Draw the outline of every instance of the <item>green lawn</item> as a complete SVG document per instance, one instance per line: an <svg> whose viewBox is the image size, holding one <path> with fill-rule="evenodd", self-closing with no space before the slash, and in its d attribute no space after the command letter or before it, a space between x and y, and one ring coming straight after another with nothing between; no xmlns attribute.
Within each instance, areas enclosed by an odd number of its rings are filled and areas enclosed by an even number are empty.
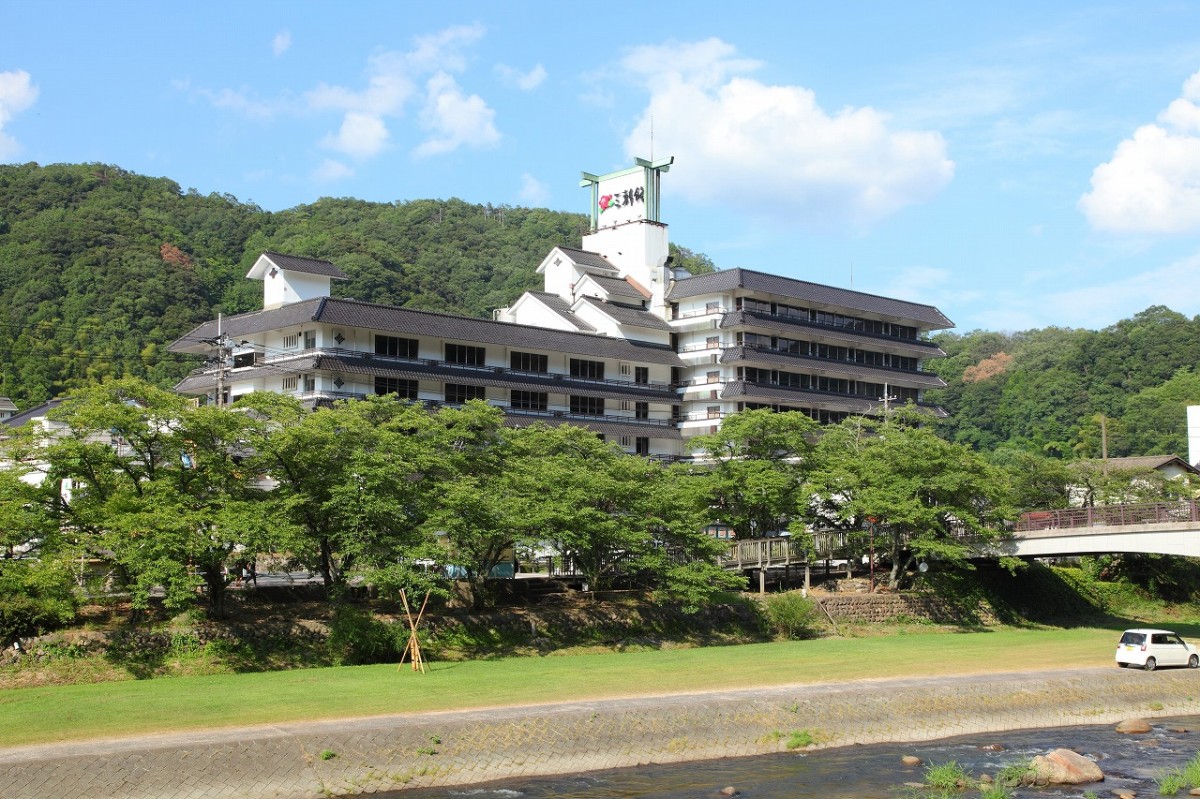
<svg viewBox="0 0 1200 799"><path fill-rule="evenodd" d="M391 665L334 668L0 690L0 746L125 736L199 729L438 710L545 703L560 701L842 680L1112 665L1116 636L1111 629L1077 628L1045 630L1001 630L967 633L909 632L888 636L625 653L462 662L431 662L425 675Z"/></svg>

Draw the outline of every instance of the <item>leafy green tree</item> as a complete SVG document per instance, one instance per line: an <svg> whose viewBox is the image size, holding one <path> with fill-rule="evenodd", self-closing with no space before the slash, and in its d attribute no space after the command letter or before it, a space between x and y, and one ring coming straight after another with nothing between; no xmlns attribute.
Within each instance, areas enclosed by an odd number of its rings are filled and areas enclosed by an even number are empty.
<svg viewBox="0 0 1200 799"><path fill-rule="evenodd" d="M1144 388L1127 398L1121 422L1126 434L1117 447L1110 447L1110 454L1120 456L1188 454L1186 406L1200 404L1200 375L1190 366L1179 368L1165 383Z"/></svg>
<svg viewBox="0 0 1200 799"><path fill-rule="evenodd" d="M886 552L891 563L890 583L904 588L912 568L921 560L936 560L950 566L966 567L974 548L962 536L966 535L985 540L997 536L1001 520L1012 517L992 468L964 446L947 442L923 425L919 413L900 408L882 421L856 416L827 431L820 441L822 470L813 479L820 495L835 500L831 503L840 518L857 526L873 525L875 547Z"/></svg>
<svg viewBox="0 0 1200 799"><path fill-rule="evenodd" d="M242 451L256 421L247 416L215 408L194 408L183 398L135 379L112 381L73 393L47 416L54 424L45 429L38 457L46 459L49 490L67 486L53 501L61 528L71 530L83 555L110 563L131 592L135 612L147 609L153 592L162 588L167 607L179 607L194 601L196 589L204 585L211 614L222 616L230 565L266 548L276 527L266 509L256 475L241 467Z"/></svg>
<svg viewBox="0 0 1200 799"><path fill-rule="evenodd" d="M727 418L717 433L692 438L692 448L703 453L709 463L698 471L698 478L703 484L711 521L725 524L734 530L739 538L761 537L787 528L791 519L807 512L810 494L805 487L805 475L813 467L814 442L818 425L806 415L796 412L777 413L766 409L742 411Z"/></svg>

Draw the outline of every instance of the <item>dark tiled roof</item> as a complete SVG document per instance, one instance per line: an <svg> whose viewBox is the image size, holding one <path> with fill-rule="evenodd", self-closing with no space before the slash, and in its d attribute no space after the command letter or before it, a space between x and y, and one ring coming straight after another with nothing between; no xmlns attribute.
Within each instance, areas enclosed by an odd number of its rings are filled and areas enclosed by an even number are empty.
<svg viewBox="0 0 1200 799"><path fill-rule="evenodd" d="M721 363L743 362L767 364L788 367L818 374L834 374L852 379L867 380L895 385L928 388L944 388L948 384L934 373L877 368L855 363L775 352L746 347L732 347L724 350L721 357Z"/></svg>
<svg viewBox="0 0 1200 799"><path fill-rule="evenodd" d="M299 327L313 321L321 305L328 298L316 298L268 310L257 311L225 318L218 324L218 320L211 320L202 324L171 344L168 349L173 352L189 352L207 354L212 352L211 342L215 340L220 325L222 333L235 339L242 336L270 331L275 329Z"/></svg>
<svg viewBox="0 0 1200 799"><path fill-rule="evenodd" d="M18 427L36 418L45 416L46 412L61 405L63 401L62 399L53 399L22 412L2 421L3 424L12 427Z"/></svg>
<svg viewBox="0 0 1200 799"><path fill-rule="evenodd" d="M329 261L318 259L289 255L269 251L262 253L277 266L281 269L294 272L327 276L333 279L344 280L350 279L339 268Z"/></svg>
<svg viewBox="0 0 1200 799"><path fill-rule="evenodd" d="M1185 459L1176 455L1161 455L1159 456L1138 456L1114 458L1107 459L1107 463L1110 468L1121 470L1157 470L1169 465L1173 465L1186 471L1194 473L1200 473L1198 469L1187 463ZM1098 459L1089 459L1084 462L1094 465L1103 465L1105 461Z"/></svg>
<svg viewBox="0 0 1200 799"><path fill-rule="evenodd" d="M618 303L607 302L591 297L581 297L582 301L598 309L622 325L629 325L666 331L671 331L671 327L668 323L650 312Z"/></svg>
<svg viewBox="0 0 1200 799"><path fill-rule="evenodd" d="M596 328L575 315L571 310L570 304L559 295L546 292L528 292L531 296L535 297L553 311L578 329L585 332L595 332Z"/></svg>
<svg viewBox="0 0 1200 799"><path fill-rule="evenodd" d="M954 324L933 306L884 297L785 277L738 268L694 276L675 281L668 293L668 299L672 300L740 289L773 294L832 308L915 322L922 328L931 330L951 328Z"/></svg>
<svg viewBox="0 0 1200 799"><path fill-rule="evenodd" d="M635 286L626 280L598 275L589 275L590 279L594 281L612 297L628 298L638 301L646 300L647 296Z"/></svg>
<svg viewBox="0 0 1200 799"><path fill-rule="evenodd" d="M7 397L0 397L0 411L16 411L17 407L15 403L11 401L11 399Z"/></svg>
<svg viewBox="0 0 1200 799"><path fill-rule="evenodd" d="M873 347L895 352L906 351L920 358L945 357L945 353L935 343L920 339L906 339L847 328L804 321L779 315L764 314L745 311L731 311L724 314L720 323L721 329L735 329L739 327L748 327L778 331L805 332L809 338L844 342L863 348Z"/></svg>
<svg viewBox="0 0 1200 799"><path fill-rule="evenodd" d="M478 319L448 314L414 310L342 299L319 298L272 309L226 318L222 323L224 333L234 339L247 334L299 326L312 322L382 331L435 337L457 341L498 345L676 366L682 366L680 358L669 346L617 338ZM203 343L216 337L217 323L214 319L198 327L170 345L170 351L206 353L211 349Z"/></svg>
<svg viewBox="0 0 1200 799"><path fill-rule="evenodd" d="M559 245L557 248L567 255L579 266L589 269L597 269L607 271L615 274L619 272L616 266L599 253Z"/></svg>

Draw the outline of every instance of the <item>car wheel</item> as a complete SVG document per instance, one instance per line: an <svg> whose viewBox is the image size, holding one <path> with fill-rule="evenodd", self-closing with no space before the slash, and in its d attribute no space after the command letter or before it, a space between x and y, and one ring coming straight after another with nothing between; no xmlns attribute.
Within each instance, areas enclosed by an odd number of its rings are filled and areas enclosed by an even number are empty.
<svg viewBox="0 0 1200 799"><path fill-rule="evenodd" d="M1200 667L1200 656L1194 654L1189 657L1188 663L1188 667L1194 669Z"/></svg>
<svg viewBox="0 0 1200 799"><path fill-rule="evenodd" d="M1151 671L1155 670L1156 666L1156 659L1153 657L1148 657L1145 662L1144 667L1144 671Z"/></svg>

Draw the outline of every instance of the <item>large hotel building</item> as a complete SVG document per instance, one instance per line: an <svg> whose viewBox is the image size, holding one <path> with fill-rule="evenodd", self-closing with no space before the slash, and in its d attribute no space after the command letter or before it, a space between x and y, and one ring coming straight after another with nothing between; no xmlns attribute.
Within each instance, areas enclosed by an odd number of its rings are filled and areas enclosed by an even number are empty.
<svg viewBox="0 0 1200 799"><path fill-rule="evenodd" d="M940 416L942 409L923 403L924 390L946 385L922 365L945 354L924 335L953 325L938 308L745 269L692 275L670 264L667 226L659 220L659 183L672 161L636 161L635 167L601 176L584 173L582 184L591 192L591 225L581 247L555 246L536 269L544 278L544 291L526 293L487 320L330 297L331 282L347 278L332 262L263 252L246 277L264 282L262 310L207 322L172 344L172 351L218 357L180 382L177 391L228 403L253 390L290 394L315 407L339 399L396 393L400 398L450 406L478 398L503 409L510 424L567 423L586 426L629 452L658 457L688 457L688 438L715 431L725 416L747 408L801 411L822 422L835 422L851 414L878 414L886 403L913 402Z"/></svg>

